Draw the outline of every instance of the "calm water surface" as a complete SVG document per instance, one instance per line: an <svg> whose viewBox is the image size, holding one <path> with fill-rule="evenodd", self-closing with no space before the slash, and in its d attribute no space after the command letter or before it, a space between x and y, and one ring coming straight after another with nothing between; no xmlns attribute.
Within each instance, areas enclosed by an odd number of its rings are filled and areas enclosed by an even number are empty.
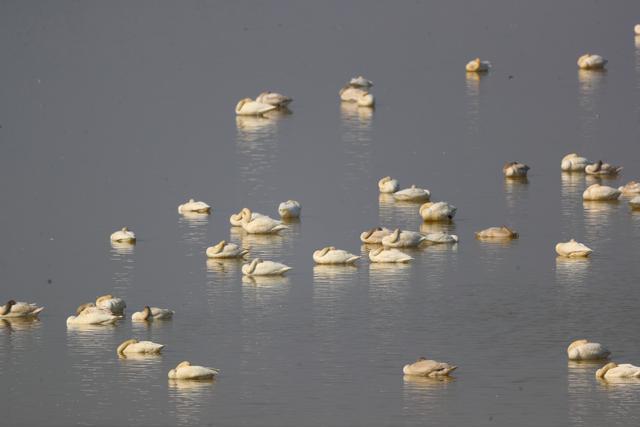
<svg viewBox="0 0 640 427"><path fill-rule="evenodd" d="M560 157L572 151L626 166L621 178L606 183L617 186L640 176L640 43L631 32L640 17L638 2L542 1L357 3L141 2L3 2L0 6L0 147L1 299L33 300L47 307L39 322L0 322L0 412L6 425L570 425L574 426L639 425L640 385L604 385L594 379L595 366L567 364L565 347L582 336L608 345L616 361L640 363L637 326L640 321L640 216L629 210L625 199L613 204L583 203L581 193L592 180L559 172ZM313 266L311 251L329 245L367 254L357 236L376 224L426 232L444 230L461 236L458 245L412 251L415 261L405 266L377 266L362 260L357 267ZM132 313L146 304L175 309L175 320L140 327L126 320L114 327L66 329L65 320L77 306L107 292L123 297ZM433 200L447 200L459 209L454 225L421 224L417 205L399 204L377 193L377 180L385 174L431 190ZM275 217L278 202L291 198L302 202L303 218L280 236L248 236L229 228L228 215L246 206ZM253 254L294 266L285 278L246 280L237 261L207 261L203 249L224 238L245 245ZM293 96L292 114L263 119L233 116L236 101L270 88ZM337 90L350 76L361 73L375 81L376 111L338 105ZM420 356L449 361L461 366L451 382L403 378L400 367ZM216 383L171 383L165 376L182 359L223 369ZM115 347L130 336L167 345L161 357L119 361ZM595 249L591 259L572 262L555 258L554 243L574 237ZM522 237L506 245L474 240L473 231L503 223L517 229ZM584 73L577 70L575 59L586 51L603 54L610 62L606 73ZM180 218L176 206L193 196L214 206L211 217ZM505 182L500 171L507 160L520 160L532 166L528 182ZM108 235L126 224L140 236L135 247L111 247ZM494 68L485 76L465 75L463 65L477 54L492 61Z"/></svg>

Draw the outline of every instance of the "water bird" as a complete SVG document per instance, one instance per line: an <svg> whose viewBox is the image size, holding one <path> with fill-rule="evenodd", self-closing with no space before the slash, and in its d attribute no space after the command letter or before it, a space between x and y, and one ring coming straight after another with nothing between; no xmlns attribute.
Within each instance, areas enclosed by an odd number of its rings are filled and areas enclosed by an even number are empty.
<svg viewBox="0 0 640 427"><path fill-rule="evenodd" d="M211 207L207 203L200 201L196 201L192 198L185 203L178 206L178 212L182 214L191 212L192 213L210 213Z"/></svg>
<svg viewBox="0 0 640 427"><path fill-rule="evenodd" d="M44 307L41 307L34 303L18 302L12 299L7 301L4 305L0 306L0 318L10 318L31 317L35 317L44 310Z"/></svg>
<svg viewBox="0 0 640 427"><path fill-rule="evenodd" d="M375 97L366 90L348 85L340 89L339 94L341 101L348 102L355 102L358 106L367 107L373 107L375 103Z"/></svg>
<svg viewBox="0 0 640 427"><path fill-rule="evenodd" d="M96 299L95 304L96 307L110 311L113 315L123 315L126 307L125 301L121 298L117 297L108 294L99 297Z"/></svg>
<svg viewBox="0 0 640 427"><path fill-rule="evenodd" d="M621 191L622 195L636 195L640 194L640 183L633 181L629 182L623 186L618 187L618 190Z"/></svg>
<svg viewBox="0 0 640 427"><path fill-rule="evenodd" d="M514 161L512 162L508 162L504 164L503 168L503 172L506 177L522 178L527 176L528 170L530 170L530 167L523 163Z"/></svg>
<svg viewBox="0 0 640 427"><path fill-rule="evenodd" d="M557 254L564 257L573 258L587 257L593 252L590 248L583 244L572 239L567 242L562 242L558 243L555 247Z"/></svg>
<svg viewBox="0 0 640 427"><path fill-rule="evenodd" d="M580 56L577 61L577 64L580 69L587 70L599 70L604 68L608 61L599 55L591 54L587 53L587 54Z"/></svg>
<svg viewBox="0 0 640 427"><path fill-rule="evenodd" d="M617 175L624 168L620 166L614 166L600 160L592 164L587 165L585 168L585 173L591 175Z"/></svg>
<svg viewBox="0 0 640 427"><path fill-rule="evenodd" d="M457 208L454 206L446 202L427 202L420 206L419 211L420 215L424 221L451 221L456 214Z"/></svg>
<svg viewBox="0 0 640 427"><path fill-rule="evenodd" d="M640 367L629 364L619 364L612 362L605 365L601 368L596 371L596 378L605 380L609 380L640 379Z"/></svg>
<svg viewBox="0 0 640 427"><path fill-rule="evenodd" d="M150 341L139 341L136 339L130 339L125 341L118 346L116 351L119 356L124 357L128 354L159 354L164 347L164 345L155 343Z"/></svg>
<svg viewBox="0 0 640 427"><path fill-rule="evenodd" d="M406 375L412 375L429 377L433 378L447 376L458 367L445 362L439 362L432 360L428 360L421 356L417 361L411 364L408 364L403 367L403 373Z"/></svg>
<svg viewBox="0 0 640 427"><path fill-rule="evenodd" d="M491 67L491 63L488 61L481 61L479 57L478 57L466 63L466 71L471 72L488 72Z"/></svg>
<svg viewBox="0 0 640 427"><path fill-rule="evenodd" d="M276 92L265 91L261 93L257 96L255 101L259 103L275 106L278 108L284 108L288 106L293 100L292 98Z"/></svg>
<svg viewBox="0 0 640 427"><path fill-rule="evenodd" d="M630 207L635 210L636 209L640 209L640 196L635 196L637 197L632 198L629 202Z"/></svg>
<svg viewBox="0 0 640 427"><path fill-rule="evenodd" d="M393 179L389 176L388 176L381 178L378 182L378 186L380 193L393 193L399 190L399 186L397 179Z"/></svg>
<svg viewBox="0 0 640 427"><path fill-rule="evenodd" d="M391 234L392 232L391 230L384 227L375 227L361 233L360 238L363 243L372 244L381 244L383 238Z"/></svg>
<svg viewBox="0 0 640 427"><path fill-rule="evenodd" d="M369 258L371 262L376 263L405 263L412 260L414 258L397 249L393 248L384 248L382 247L369 251Z"/></svg>
<svg viewBox="0 0 640 427"><path fill-rule="evenodd" d="M301 211L301 207L300 203L294 200L289 200L279 204L278 210L279 214L282 219L290 219L299 218Z"/></svg>
<svg viewBox="0 0 640 427"><path fill-rule="evenodd" d="M249 209L245 208L242 212L242 216L241 225L244 231L250 234L272 234L288 228L279 221L273 219L267 216L262 216L254 217Z"/></svg>
<svg viewBox="0 0 640 427"><path fill-rule="evenodd" d="M129 230L128 227L123 227L123 228L115 232L110 235L110 240L113 242L125 242L134 243L136 240L136 236L134 232Z"/></svg>
<svg viewBox="0 0 640 427"><path fill-rule="evenodd" d="M164 320L168 320L172 318L175 312L171 310L162 308L145 306L142 311L138 312L134 312L131 317L132 321L145 321Z"/></svg>
<svg viewBox="0 0 640 427"><path fill-rule="evenodd" d="M223 240L216 244L216 245L206 248L206 254L208 258L226 259L231 258L242 258L250 252L246 249L244 249L238 245L233 243L229 243Z"/></svg>
<svg viewBox="0 0 640 427"><path fill-rule="evenodd" d="M437 232L425 234L425 238L426 242L437 244L456 243L460 240L457 235L448 234L441 231L442 232Z"/></svg>
<svg viewBox="0 0 640 427"><path fill-rule="evenodd" d="M570 153L563 157L561 164L561 170L569 172L584 172L586 166L590 163L588 159L579 155L575 153Z"/></svg>
<svg viewBox="0 0 640 427"><path fill-rule="evenodd" d="M572 342L567 349L567 353L569 360L577 361L584 360L597 360L609 358L610 353L611 352L599 343L593 343L585 339L581 339Z"/></svg>
<svg viewBox="0 0 640 427"><path fill-rule="evenodd" d="M513 230L505 226L499 227L491 227L480 231L475 233L478 239L490 239L494 238L503 239L514 239L519 237L519 234Z"/></svg>
<svg viewBox="0 0 640 427"><path fill-rule="evenodd" d="M270 261L266 261L259 258L255 258L249 263L242 265L242 273L247 276L267 276L282 275L291 269L291 267L281 263Z"/></svg>
<svg viewBox="0 0 640 427"><path fill-rule="evenodd" d="M337 249L333 246L329 246L319 250L314 251L313 256L313 260L318 264L352 264L356 262L360 257L341 249Z"/></svg>
<svg viewBox="0 0 640 427"><path fill-rule="evenodd" d="M235 110L236 114L239 115L260 116L270 111L276 110L279 107L255 101L250 98L244 98L237 103Z"/></svg>
<svg viewBox="0 0 640 427"><path fill-rule="evenodd" d="M617 200L621 194L620 190L607 186L596 183L588 187L583 193L583 200L600 201L608 201Z"/></svg>
<svg viewBox="0 0 640 427"><path fill-rule="evenodd" d="M406 230L396 229L389 235L384 237L381 242L383 246L389 248L412 247L417 247L427 239L420 233Z"/></svg>
<svg viewBox="0 0 640 427"><path fill-rule="evenodd" d="M415 183L409 188L397 191L393 195L394 199L399 201L418 202L428 202L430 199L430 191L426 189L416 187Z"/></svg>
<svg viewBox="0 0 640 427"><path fill-rule="evenodd" d="M372 81L367 79L360 75L359 76L351 78L349 82L349 85L355 87L368 87L366 88L373 86L373 82Z"/></svg>
<svg viewBox="0 0 640 427"><path fill-rule="evenodd" d="M220 373L218 369L193 365L188 361L183 361L174 368L169 371L168 376L169 379L187 380L201 380L212 379Z"/></svg>
<svg viewBox="0 0 640 427"><path fill-rule="evenodd" d="M249 215L251 220L258 218L256 217L267 216L257 212L253 212L247 208L243 208L240 212L231 215L229 219L231 225L236 227L240 227L242 226L242 222L243 212L247 211Z"/></svg>

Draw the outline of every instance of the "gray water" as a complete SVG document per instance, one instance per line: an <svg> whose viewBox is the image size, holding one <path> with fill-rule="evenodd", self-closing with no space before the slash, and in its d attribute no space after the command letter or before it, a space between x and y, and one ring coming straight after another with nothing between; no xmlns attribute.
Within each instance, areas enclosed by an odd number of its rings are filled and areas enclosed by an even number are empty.
<svg viewBox="0 0 640 427"><path fill-rule="evenodd" d="M5 425L570 425L574 426L637 425L640 421L640 385L603 385L594 378L595 365L568 365L565 350L570 341L584 337L610 347L615 361L638 364L640 215L630 211L625 200L612 204L582 203L581 192L592 182L580 175L561 175L560 158L570 152L625 165L621 178L605 182L614 187L640 177L640 44L631 30L640 18L640 2L548 1L504 1L485 2L281 3L4 1L0 5L0 146L1 300L35 301L47 307L37 322L0 323L0 412ZM365 255L358 233L375 225L426 231L440 227L421 224L416 205L396 204L378 194L376 180L386 175L431 189L433 200L447 200L459 208L454 224L443 228L460 236L459 245L411 251L416 260L405 266L314 267L311 252L329 244ZM114 327L69 331L64 320L81 304L107 292L126 299L129 314L146 304L175 309L174 320L141 327L126 320ZM229 230L228 216L244 206L277 217L277 203L293 197L303 205L302 220L277 237L253 237ZM294 268L283 279L243 281L240 262L207 262L203 249L223 238L250 246L252 255L284 262ZM277 90L293 96L292 114L269 119L235 118L235 102L264 90ZM451 382L403 379L401 367L421 355L459 365ZM375 111L339 106L337 90L356 73L374 80ZM223 370L214 384L171 384L166 372L183 359ZM166 344L162 357L138 361L117 359L115 347L130 336ZM595 249L591 259L575 262L556 260L554 244L574 237ZM473 231L506 223L522 236L507 245L475 241ZM211 203L214 213L203 221L179 217L176 207L191 196ZM578 73L575 59L584 52L600 53L610 60L606 73ZM501 165L515 159L532 166L527 183L504 181ZM112 247L108 235L127 224L140 238L132 251ZM490 74L466 77L463 64L478 55L493 62Z"/></svg>

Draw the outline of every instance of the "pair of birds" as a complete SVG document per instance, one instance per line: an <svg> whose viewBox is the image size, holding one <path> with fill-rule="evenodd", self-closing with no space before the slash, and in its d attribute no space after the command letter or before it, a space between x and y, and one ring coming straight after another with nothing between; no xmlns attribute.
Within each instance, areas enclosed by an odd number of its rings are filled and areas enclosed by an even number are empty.
<svg viewBox="0 0 640 427"><path fill-rule="evenodd" d="M594 162L589 161L586 157L581 156L576 153L570 153L563 157L561 164L561 170L567 172L583 172L589 175L606 176L616 176L624 167L612 165L601 160Z"/></svg>
<svg viewBox="0 0 640 427"><path fill-rule="evenodd" d="M430 202L430 191L426 189L418 188L414 185L407 189L399 190L398 180L394 179L389 176L381 178L378 182L378 186L380 193L387 194L392 194L395 200L409 202L426 202L419 207L419 213L424 221L451 221L457 212L457 208L453 205L443 201L439 202Z"/></svg>
<svg viewBox="0 0 640 427"><path fill-rule="evenodd" d="M105 295L97 298L95 303L86 303L79 306L76 310L76 314L67 318L67 325L106 325L113 324L124 317L124 312L127 304L120 298L109 295ZM132 321L148 321L170 319L173 317L174 311L162 308L145 306L142 311L133 313L132 316Z"/></svg>
<svg viewBox="0 0 640 427"><path fill-rule="evenodd" d="M375 103L375 99L368 89L373 86L373 82L361 76L358 76L350 79L349 83L340 89L339 94L341 101L355 103L361 107L374 107Z"/></svg>
<svg viewBox="0 0 640 427"><path fill-rule="evenodd" d="M599 343L594 343L584 339L573 341L568 347L567 352L569 360L576 361L595 361L608 359L611 352ZM595 372L596 378L607 381L636 380L640 380L640 367L629 364L618 364L613 362L609 362Z"/></svg>
<svg viewBox="0 0 640 427"><path fill-rule="evenodd" d="M235 111L236 115L260 116L271 111L278 110L286 110L289 104L292 102L292 98L276 92L267 91L258 95L255 100L248 98L244 98L239 101L236 106Z"/></svg>

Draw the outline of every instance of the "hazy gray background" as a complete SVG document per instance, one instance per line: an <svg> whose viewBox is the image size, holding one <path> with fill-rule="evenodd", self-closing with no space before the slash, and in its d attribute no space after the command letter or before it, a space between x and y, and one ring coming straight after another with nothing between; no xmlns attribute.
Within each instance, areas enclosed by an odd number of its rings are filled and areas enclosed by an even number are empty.
<svg viewBox="0 0 640 427"><path fill-rule="evenodd" d="M567 366L565 347L582 336L606 344L619 362L638 363L640 215L630 213L627 204L582 204L581 193L591 182L580 176L561 176L559 159L570 151L626 166L615 187L639 176L640 40L634 40L633 25L640 22L638 1L507 1L263 3L3 1L0 5L0 221L4 243L0 249L0 298L34 301L47 306L38 324L0 323L0 414L9 425L187 425L191 424L254 425L637 425L640 421L640 386L606 386L595 381L593 368ZM431 189L434 200L446 200L460 208L454 225L445 229L460 235L458 246L412 252L417 260L405 267L313 268L311 251L329 244L360 252L359 232L378 224L424 231L415 205L396 205L378 197L376 181L386 174ZM109 291L126 299L130 313L148 304L177 310L173 322L133 328L130 321L96 331L67 331L65 320L79 304ZM224 238L250 245L254 254L294 266L286 279L243 284L239 263L206 263L204 248ZM252 238L229 232L228 215L246 206L275 217L277 204L291 197L303 203L303 220L277 238ZM281 91L293 97L292 115L271 120L235 119L235 102L264 90ZM459 364L455 382L440 383L403 381L402 365L422 355ZM186 389L168 385L166 372L182 359L223 369L215 384ZM361 73L375 82L376 112L340 107L337 91L351 76ZM162 358L143 362L117 360L115 346L131 336L167 344ZM575 263L556 261L554 243L574 237L595 249L591 260ZM521 238L508 245L483 244L473 239L473 231L505 223L520 231ZM175 207L191 196L211 203L214 213L202 223L180 219ZM140 236L133 253L119 253L109 245L108 234L126 224ZM508 184L499 171L507 160L520 160L532 166L528 184ZM585 52L600 53L610 60L606 73L578 73L575 59ZM464 63L478 55L493 62L493 71L477 80L465 76Z"/></svg>

